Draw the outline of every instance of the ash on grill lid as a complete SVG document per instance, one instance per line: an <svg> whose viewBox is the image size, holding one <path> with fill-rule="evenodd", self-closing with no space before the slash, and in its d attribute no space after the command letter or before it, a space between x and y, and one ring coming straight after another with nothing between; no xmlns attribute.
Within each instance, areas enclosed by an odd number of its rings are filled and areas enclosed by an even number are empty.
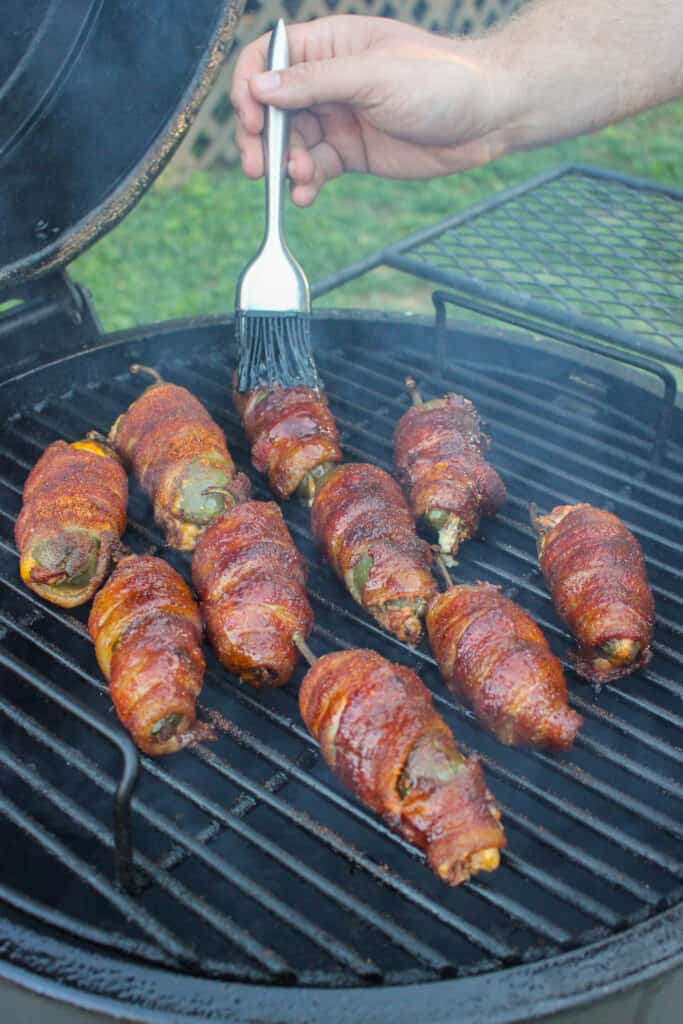
<svg viewBox="0 0 683 1024"><path fill-rule="evenodd" d="M0 290L68 262L115 224L142 195L180 141L219 68L222 55L234 35L240 11L240 0L146 0L116 0L3 0L0 40Z"/></svg>

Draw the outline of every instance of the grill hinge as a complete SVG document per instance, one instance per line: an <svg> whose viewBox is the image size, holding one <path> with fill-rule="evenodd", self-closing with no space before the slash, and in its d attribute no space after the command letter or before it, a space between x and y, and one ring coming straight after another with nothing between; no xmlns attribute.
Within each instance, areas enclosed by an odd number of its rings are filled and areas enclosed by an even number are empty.
<svg viewBox="0 0 683 1024"><path fill-rule="evenodd" d="M102 328L87 290L70 279L66 272L60 270L34 281L0 294L0 381L60 357L92 346L102 334Z"/></svg>

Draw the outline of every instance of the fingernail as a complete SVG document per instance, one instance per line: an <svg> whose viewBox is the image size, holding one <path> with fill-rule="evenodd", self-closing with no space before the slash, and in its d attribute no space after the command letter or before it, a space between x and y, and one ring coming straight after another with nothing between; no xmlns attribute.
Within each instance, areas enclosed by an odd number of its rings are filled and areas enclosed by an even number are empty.
<svg viewBox="0 0 683 1024"><path fill-rule="evenodd" d="M260 92L264 93L276 91L280 87L281 81L281 76L279 72L271 71L258 74L254 76L253 81Z"/></svg>
<svg viewBox="0 0 683 1024"><path fill-rule="evenodd" d="M287 166L287 170L289 177L292 177L294 173L295 166L295 162L294 160L290 160Z"/></svg>

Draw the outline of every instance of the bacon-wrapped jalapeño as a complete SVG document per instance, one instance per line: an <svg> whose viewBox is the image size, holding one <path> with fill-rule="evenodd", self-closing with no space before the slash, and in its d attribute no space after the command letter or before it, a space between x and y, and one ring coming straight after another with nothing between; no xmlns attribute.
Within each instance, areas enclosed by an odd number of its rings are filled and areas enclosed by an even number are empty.
<svg viewBox="0 0 683 1024"><path fill-rule="evenodd" d="M494 871L499 865L499 850L506 844L498 808L486 785L478 760L461 754L446 723L435 711L429 691L409 668L391 663L373 651L360 649L328 654L317 660L303 681L299 696L300 711L307 727L320 744L323 757L340 779L365 803L411 843L425 851L429 865L438 876L451 885L457 885L478 871Z"/></svg>
<svg viewBox="0 0 683 1024"><path fill-rule="evenodd" d="M287 499L295 492L309 504L312 500L317 484L342 457L336 424L328 406L325 394L321 389L306 387L285 388L281 386L265 387L242 393L236 389L236 375L233 382L233 396L251 446L252 463L257 470L267 474L271 488L280 499Z"/></svg>
<svg viewBox="0 0 683 1024"><path fill-rule="evenodd" d="M121 560L93 603L88 624L100 668L108 680L113 704L120 719L140 749L153 756L174 752L183 746L184 738L195 723L195 705L202 686L205 664L201 649L202 627L199 609L187 584L173 568L161 559L150 555L131 555Z"/></svg>
<svg viewBox="0 0 683 1024"><path fill-rule="evenodd" d="M416 536L412 517L398 485L384 470L368 464L345 464L333 470L317 488L312 507L312 530L316 542L321 545L324 557L344 582L352 596L386 629L404 641L417 644L422 634L422 619L429 601L436 592L436 585L431 573L432 553L428 544Z"/></svg>
<svg viewBox="0 0 683 1024"><path fill-rule="evenodd" d="M151 374L156 380L113 424L109 436L125 463L133 472L153 504L155 521L165 529L168 545L191 552L201 531L228 508L249 497L250 485L244 474L237 473L222 431L196 397L183 387L164 382L154 370L134 365L130 370ZM209 488L221 488L220 493Z"/></svg>
<svg viewBox="0 0 683 1024"><path fill-rule="evenodd" d="M431 648L445 682L461 701L472 709L480 722L504 744L567 749L571 747L582 720L567 704L567 687L560 662L554 657L540 629L520 607L503 595L497 587L487 583L454 585L433 599L427 611L426 622Z"/></svg>
<svg viewBox="0 0 683 1024"><path fill-rule="evenodd" d="M532 524L536 533L540 566L556 609L576 639L577 651L573 658L576 671L582 676L599 684L614 680L646 666L651 658L650 646L655 620L654 599L648 583L644 559L639 543L616 515L587 504L556 506L548 516L537 516L532 507Z"/></svg>
<svg viewBox="0 0 683 1024"><path fill-rule="evenodd" d="M478 413L470 401L457 394L448 394L441 398L423 403L412 377L405 380L415 403L399 420L394 434L394 460L398 477L408 496L415 518L423 517L426 523L437 532L440 550L447 556L454 556L460 544L476 534L481 516L493 516L505 501L506 493L502 480L485 458L489 440L481 431Z"/></svg>
<svg viewBox="0 0 683 1024"><path fill-rule="evenodd" d="M200 538L193 555L192 579L200 599L209 638L223 666L255 687L281 686L289 680L299 655L292 638L295 632L307 637L312 627L313 616L306 592L306 564L294 545L279 508L272 502L247 501L229 511L213 523Z"/></svg>
<svg viewBox="0 0 683 1024"><path fill-rule="evenodd" d="M92 438L69 444L61 440L53 443L46 449L27 478L24 488L22 508L16 523L15 537L20 557L20 574L23 581L42 598L64 607L76 607L91 598L110 570L113 555L120 549L120 538L126 526L127 478L119 459L110 446Z"/></svg>

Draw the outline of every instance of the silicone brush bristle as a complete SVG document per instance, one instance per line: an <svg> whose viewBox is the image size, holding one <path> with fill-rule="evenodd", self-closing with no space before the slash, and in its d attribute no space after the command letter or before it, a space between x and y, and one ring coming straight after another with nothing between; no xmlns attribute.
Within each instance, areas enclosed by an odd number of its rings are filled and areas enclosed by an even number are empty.
<svg viewBox="0 0 683 1024"><path fill-rule="evenodd" d="M304 386L320 388L321 384L312 354L311 341L310 316L298 312L286 313L249 312L239 311L236 318L236 326L238 350L238 368L237 387L240 392L253 390L257 387L278 385L286 387Z"/></svg>

